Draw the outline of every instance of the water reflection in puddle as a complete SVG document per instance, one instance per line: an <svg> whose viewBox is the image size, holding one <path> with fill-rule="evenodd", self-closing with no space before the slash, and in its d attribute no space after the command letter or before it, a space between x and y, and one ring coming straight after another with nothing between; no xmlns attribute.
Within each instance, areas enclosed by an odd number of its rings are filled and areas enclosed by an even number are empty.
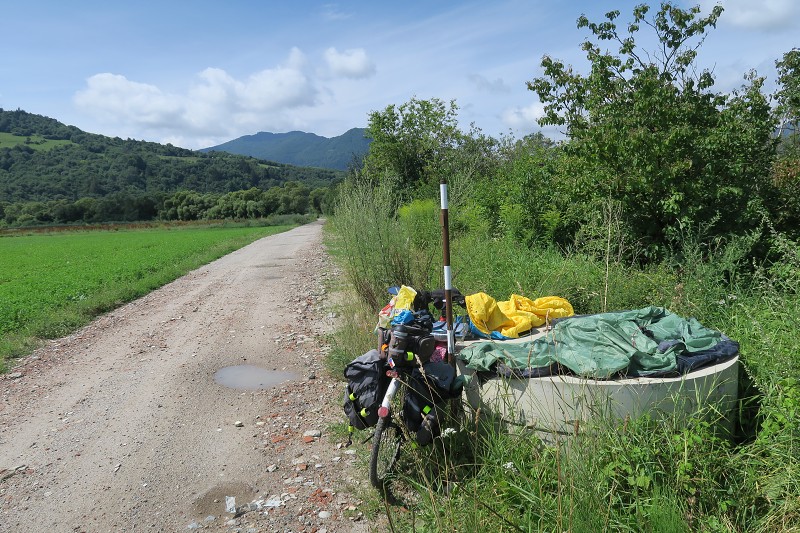
<svg viewBox="0 0 800 533"><path fill-rule="evenodd" d="M285 371L271 371L252 365L236 365L222 368L215 373L214 378L215 382L226 387L237 389L256 390L268 389L286 381L297 378L296 374Z"/></svg>

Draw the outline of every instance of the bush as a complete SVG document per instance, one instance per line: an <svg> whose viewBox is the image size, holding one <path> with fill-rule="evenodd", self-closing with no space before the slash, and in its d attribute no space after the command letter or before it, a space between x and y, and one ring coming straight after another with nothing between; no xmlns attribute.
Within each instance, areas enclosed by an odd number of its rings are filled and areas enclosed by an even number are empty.
<svg viewBox="0 0 800 533"><path fill-rule="evenodd" d="M332 251L340 257L344 271L355 292L370 308L379 309L386 304L386 288L393 285L404 284L414 287L424 287L431 278L429 252L425 250L425 240L423 236L428 234L424 224L410 215L402 218L395 215L399 207L399 201L389 186L361 186L352 180L341 185L335 209L335 215L332 220L335 237L332 242ZM406 233L406 229L415 227L419 221L418 240L412 240ZM408 212L417 211L417 206Z"/></svg>

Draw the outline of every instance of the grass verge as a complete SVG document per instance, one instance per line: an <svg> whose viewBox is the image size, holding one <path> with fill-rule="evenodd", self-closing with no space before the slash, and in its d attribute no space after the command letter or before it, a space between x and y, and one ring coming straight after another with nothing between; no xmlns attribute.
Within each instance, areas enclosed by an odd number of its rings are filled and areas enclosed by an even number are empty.
<svg viewBox="0 0 800 533"><path fill-rule="evenodd" d="M630 421L604 420L567 444L553 446L485 414L466 424L441 449L403 449L408 455L397 477L414 492L403 507L374 504L375 513L385 512L396 530L439 531L707 531L800 531L800 396L800 356L797 352L796 332L800 330L800 303L792 261L783 262L780 284L768 269L746 268L746 244L741 241L719 246L713 253L692 253L697 244L688 240L683 255L642 269L578 253L567 254L551 249L532 250L506 240L487 241L466 237L453 242L454 285L467 294L481 290L503 300L512 292L533 297L553 294L568 297L579 314L660 305L698 320L740 342L744 377L756 384L749 391L743 387L741 402L735 440L719 435L712 411L701 410L682 420L646 416ZM372 347L371 333L378 307L354 301L344 333L333 340L338 345L329 364L335 376L350 359ZM362 249L362 259L349 258L343 265L380 260L367 241L357 247L340 247L352 253ZM380 285L357 293L378 295Z"/></svg>

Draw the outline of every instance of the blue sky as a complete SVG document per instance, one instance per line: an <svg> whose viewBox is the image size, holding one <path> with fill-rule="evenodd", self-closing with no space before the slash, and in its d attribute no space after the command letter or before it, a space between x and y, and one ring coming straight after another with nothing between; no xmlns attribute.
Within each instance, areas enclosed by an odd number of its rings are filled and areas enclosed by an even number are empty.
<svg viewBox="0 0 800 533"><path fill-rule="evenodd" d="M637 1L546 1L542 0L365 2L160 0L139 0L135 2L81 0L0 1L0 107L45 115L94 133L201 148L260 131L284 132L298 129L330 137L367 124L369 112L416 97L456 101L463 127L473 123L489 135L522 135L541 130L535 120L542 112L536 96L524 83L541 74L540 61L545 53L581 69L586 67L579 46L589 33L575 27L581 13L598 22L608 10L620 9L623 26ZM719 90L729 91L742 85L744 73L754 68L774 88L775 60L800 43L800 0L722 0L726 10L716 30L711 32L700 52L700 66L713 68ZM698 0L706 11L717 2ZM678 1L684 7L699 3Z"/></svg>

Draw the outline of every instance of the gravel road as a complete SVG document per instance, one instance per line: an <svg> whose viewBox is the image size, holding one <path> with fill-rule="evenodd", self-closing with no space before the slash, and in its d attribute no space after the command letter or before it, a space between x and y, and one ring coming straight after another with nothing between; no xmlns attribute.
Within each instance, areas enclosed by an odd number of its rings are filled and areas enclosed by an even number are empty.
<svg viewBox="0 0 800 533"><path fill-rule="evenodd" d="M49 342L0 380L0 532L240 531L366 532L377 528L364 519L353 487L364 486L363 472L352 466L356 460L327 430L332 423L344 420L339 406L342 384L325 373L322 363L327 350L322 335L331 328L334 315L326 306L325 279L335 275L321 244L321 223L314 223L259 240L102 317L69 337ZM250 390L222 385L214 377L220 369L245 365L244 373L228 376L237 387L262 372L266 381L289 379L264 390Z"/></svg>

